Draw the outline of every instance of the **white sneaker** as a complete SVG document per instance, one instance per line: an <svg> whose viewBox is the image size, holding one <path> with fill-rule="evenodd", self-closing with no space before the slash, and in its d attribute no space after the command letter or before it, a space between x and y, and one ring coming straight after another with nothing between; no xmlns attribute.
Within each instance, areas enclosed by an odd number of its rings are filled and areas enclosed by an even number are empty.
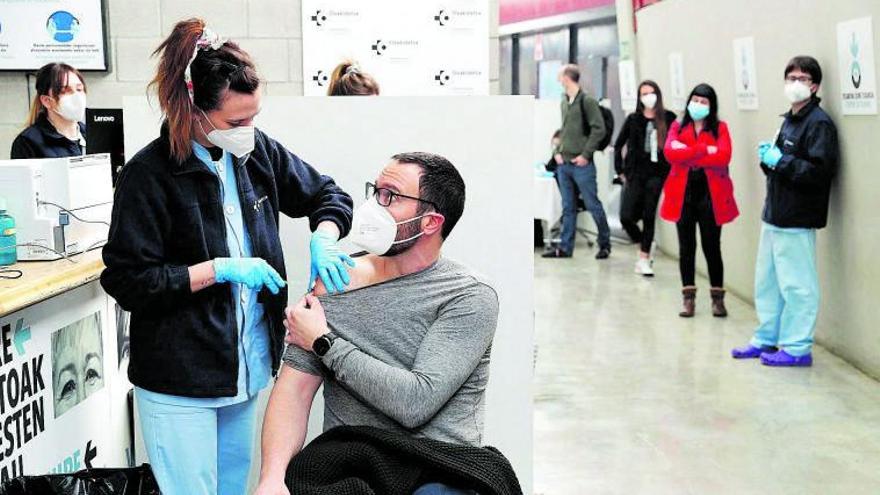
<svg viewBox="0 0 880 495"><path fill-rule="evenodd" d="M643 258L639 258L635 266L635 273L639 274L646 277L653 277L654 273L651 260Z"/></svg>

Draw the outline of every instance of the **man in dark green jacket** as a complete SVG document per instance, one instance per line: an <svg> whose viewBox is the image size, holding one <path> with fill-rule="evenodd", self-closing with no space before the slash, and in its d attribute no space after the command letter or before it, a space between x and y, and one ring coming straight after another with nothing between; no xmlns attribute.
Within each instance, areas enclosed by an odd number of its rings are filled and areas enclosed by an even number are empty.
<svg viewBox="0 0 880 495"><path fill-rule="evenodd" d="M597 259L607 259L611 252L610 231L602 204L598 198L596 172L593 156L605 134L605 124L597 101L582 91L579 84L580 74L579 68L572 63L562 68L559 79L566 91L561 105L562 115L561 142L554 157L558 165L557 176L563 203L563 215L562 238L559 248L544 254L545 258L567 258L573 255L577 215L577 195L579 191L598 228L599 251L596 256Z"/></svg>

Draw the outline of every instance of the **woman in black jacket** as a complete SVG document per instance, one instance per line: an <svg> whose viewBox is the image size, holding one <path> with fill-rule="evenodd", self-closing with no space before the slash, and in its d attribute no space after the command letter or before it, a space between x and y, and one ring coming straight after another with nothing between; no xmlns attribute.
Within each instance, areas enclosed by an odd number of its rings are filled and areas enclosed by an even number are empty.
<svg viewBox="0 0 880 495"><path fill-rule="evenodd" d="M646 80L639 87L639 98L636 111L628 116L624 122L614 145L615 161L615 171L624 184L620 216L622 225L634 242L640 243L641 247L634 271L644 276L653 276L651 253L654 237L656 213L663 185L670 168L663 154L667 130L676 117L674 113L664 109L661 89L654 81ZM642 229L636 224L642 220Z"/></svg>
<svg viewBox="0 0 880 495"><path fill-rule="evenodd" d="M134 386L141 427L149 458L163 494L245 494L254 434L257 394L268 385L278 367L284 342L283 312L287 301L284 261L279 233L279 212L291 217L308 217L312 231L312 274L340 291L349 281L345 264L352 261L336 247L337 240L351 229L352 199L333 182L252 125L261 103L261 83L250 57L233 42L220 39L197 18L178 23L155 53L161 55L154 86L165 118L160 136L134 156L122 169L116 188L109 238L103 252L106 268L100 280L107 293L131 313L129 377Z"/></svg>
<svg viewBox="0 0 880 495"><path fill-rule="evenodd" d="M10 159L59 158L85 154L85 114L87 89L83 76L75 67L62 63L49 63L39 69L36 75L36 94L32 103L26 128L13 141L10 153Z"/></svg>

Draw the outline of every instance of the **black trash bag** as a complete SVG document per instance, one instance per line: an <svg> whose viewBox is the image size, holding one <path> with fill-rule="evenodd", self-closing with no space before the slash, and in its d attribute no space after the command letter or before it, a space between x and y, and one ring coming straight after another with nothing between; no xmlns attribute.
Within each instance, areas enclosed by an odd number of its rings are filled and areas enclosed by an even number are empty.
<svg viewBox="0 0 880 495"><path fill-rule="evenodd" d="M109 468L89 469L67 474L28 476L19 477L9 481L0 486L0 495L162 495L148 463L139 467L131 468Z"/></svg>

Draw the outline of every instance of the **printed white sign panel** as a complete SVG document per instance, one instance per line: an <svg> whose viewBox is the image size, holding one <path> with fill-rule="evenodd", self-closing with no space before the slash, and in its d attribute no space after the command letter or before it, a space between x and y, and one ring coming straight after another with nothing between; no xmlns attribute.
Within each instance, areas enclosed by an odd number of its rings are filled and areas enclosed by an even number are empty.
<svg viewBox="0 0 880 495"><path fill-rule="evenodd" d="M670 89L672 108L679 111L683 111L686 105L685 98L686 100L683 63L683 55L679 52L674 52L669 54L670 82Z"/></svg>
<svg viewBox="0 0 880 495"><path fill-rule="evenodd" d="M621 106L624 111L630 112L635 110L637 106L638 91L635 65L633 60L621 60L618 65L621 101Z"/></svg>
<svg viewBox="0 0 880 495"><path fill-rule="evenodd" d="M390 0L302 0L304 94L308 96L326 95L333 69L344 60L352 60L378 81L381 95L402 96L431 95L489 95L489 0L408 1Z"/></svg>
<svg viewBox="0 0 880 495"><path fill-rule="evenodd" d="M733 42L735 77L735 85L737 105L738 109L743 110L758 110L759 106L758 100L757 81L757 76L755 59L754 38L752 37L736 38Z"/></svg>
<svg viewBox="0 0 880 495"><path fill-rule="evenodd" d="M22 0L16 1L2 0L0 10L0 70L33 71L50 62L63 62L82 70L107 70L104 37L104 24L101 0Z"/></svg>
<svg viewBox="0 0 880 495"><path fill-rule="evenodd" d="M840 83L841 106L843 114L856 115L872 115L877 113L876 83L874 53L873 46L874 42L871 16L843 22L837 24L838 56Z"/></svg>

